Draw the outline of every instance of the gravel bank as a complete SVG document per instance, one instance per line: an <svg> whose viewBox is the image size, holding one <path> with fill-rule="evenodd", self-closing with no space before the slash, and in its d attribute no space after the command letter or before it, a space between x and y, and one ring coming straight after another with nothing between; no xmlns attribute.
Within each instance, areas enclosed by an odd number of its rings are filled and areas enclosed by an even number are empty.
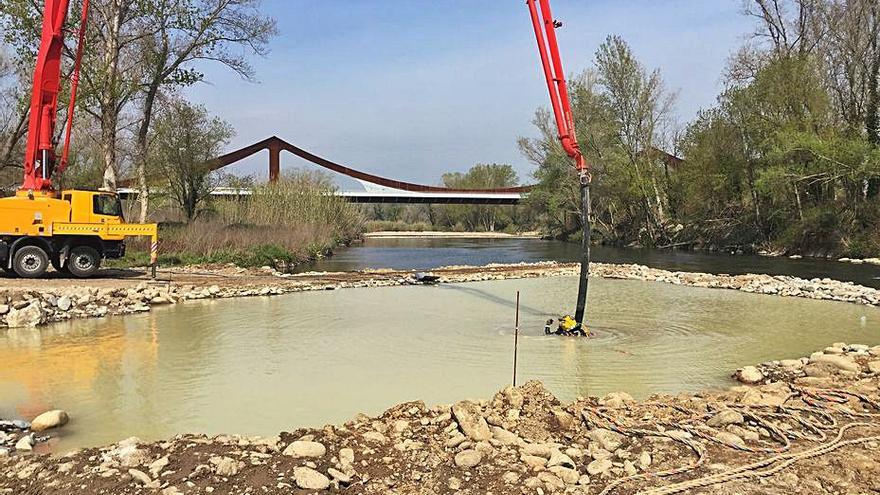
<svg viewBox="0 0 880 495"><path fill-rule="evenodd" d="M359 415L343 425L294 430L271 437L181 435L161 442L142 442L135 437L103 448L85 449L54 458L7 451L0 455L0 492L19 494L202 494L304 494L308 493L399 494L595 494L599 493L828 494L872 493L880 490L880 378L880 347L837 343L810 356L746 366L735 373L745 384L720 392L673 396L657 395L639 403L624 393L582 398L570 403L560 402L538 382L504 389L491 398L430 407L421 402L400 403L376 418ZM17 442L31 434L28 430L12 432L6 442Z"/></svg>
<svg viewBox="0 0 880 495"><path fill-rule="evenodd" d="M161 273L158 282L146 279L134 272L108 272L119 276L87 280L56 279L42 280L38 283L16 279L0 279L0 327L32 327L62 320L126 314L149 311L154 306L176 304L192 300L240 297L271 296L305 291L416 285L428 283L461 283L491 280L578 275L578 264L547 263L445 267L421 274L414 271L370 270L354 272L287 274L268 269L260 270L246 270L229 267L202 267ZM747 275L735 276L661 270L638 265L593 263L591 267L592 276L605 278L651 281L706 288L729 289L761 294L837 301L876 306L880 303L880 290L829 279L807 280L789 276Z"/></svg>

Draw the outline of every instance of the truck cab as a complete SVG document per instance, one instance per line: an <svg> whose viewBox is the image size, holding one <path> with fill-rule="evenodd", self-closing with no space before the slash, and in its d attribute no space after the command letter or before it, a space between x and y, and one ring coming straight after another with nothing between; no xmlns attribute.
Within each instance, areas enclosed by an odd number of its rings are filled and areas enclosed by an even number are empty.
<svg viewBox="0 0 880 495"><path fill-rule="evenodd" d="M123 223L124 219L121 201L116 193L104 191L78 190L64 190L61 195L61 199L71 204L71 214L70 221L74 223L117 224Z"/></svg>

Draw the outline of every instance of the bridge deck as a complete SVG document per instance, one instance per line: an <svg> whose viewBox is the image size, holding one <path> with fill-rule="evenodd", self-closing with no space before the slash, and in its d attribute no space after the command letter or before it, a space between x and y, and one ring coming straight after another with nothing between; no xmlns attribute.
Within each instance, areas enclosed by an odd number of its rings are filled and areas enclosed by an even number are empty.
<svg viewBox="0 0 880 495"><path fill-rule="evenodd" d="M478 204L511 205L517 204L525 197L525 193L511 192L419 192L386 190L388 191L339 191L334 193L354 203L396 203L419 204ZM254 193L249 189L242 189L221 187L213 190L211 195L217 197L235 197L248 196ZM132 188L121 188L116 192L125 199L137 196L139 190Z"/></svg>

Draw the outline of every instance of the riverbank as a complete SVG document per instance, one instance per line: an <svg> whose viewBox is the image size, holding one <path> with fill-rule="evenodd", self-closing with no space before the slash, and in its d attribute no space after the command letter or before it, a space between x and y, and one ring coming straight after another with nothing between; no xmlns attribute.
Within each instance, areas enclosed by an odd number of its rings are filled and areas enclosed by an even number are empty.
<svg viewBox="0 0 880 495"><path fill-rule="evenodd" d="M160 271L158 280L151 280L145 272L133 270L104 270L99 277L86 280L52 277L39 281L39 285L27 279L0 278L0 324L9 327L32 327L63 320L145 312L156 306L172 305L194 300L278 295L306 291L470 282L541 277L578 276L578 264L544 263L474 266L452 266L424 272L377 269L349 272L314 272L299 274L280 273L270 268L246 269L227 265L194 267ZM662 270L639 265L592 263L590 275L601 278L652 281L694 287L737 290L752 293L845 302L875 306L880 305L880 290L828 279L807 280L794 277L762 275L720 275Z"/></svg>
<svg viewBox="0 0 880 495"><path fill-rule="evenodd" d="M492 398L430 407L419 401L400 404L375 417L359 415L345 424L284 432L272 438L186 434L158 442L142 442L134 437L106 447L80 450L57 457L19 454L0 456L0 492L17 494L180 493L240 494L245 493L484 493L507 494L534 493L648 493L653 494L698 493L707 489L717 494L860 493L880 490L880 346L836 344L809 356L747 366L734 373L744 384L722 391L677 396L657 395L638 403L623 392L562 403L538 382L503 389ZM26 439L27 431L12 434Z"/></svg>

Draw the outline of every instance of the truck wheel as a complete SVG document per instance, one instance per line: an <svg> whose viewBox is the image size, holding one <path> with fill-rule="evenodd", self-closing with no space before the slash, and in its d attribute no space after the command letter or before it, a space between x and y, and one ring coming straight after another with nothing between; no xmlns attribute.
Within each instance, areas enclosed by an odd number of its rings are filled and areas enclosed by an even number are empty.
<svg viewBox="0 0 880 495"><path fill-rule="evenodd" d="M20 276L24 278L37 278L46 273L50 263L49 258L46 252L40 247L31 245L23 247L17 250L14 256L13 263L13 270Z"/></svg>
<svg viewBox="0 0 880 495"><path fill-rule="evenodd" d="M86 278L95 274L100 267L101 257L97 250L88 246L80 246L72 249L67 261L66 269L74 276L80 278Z"/></svg>

